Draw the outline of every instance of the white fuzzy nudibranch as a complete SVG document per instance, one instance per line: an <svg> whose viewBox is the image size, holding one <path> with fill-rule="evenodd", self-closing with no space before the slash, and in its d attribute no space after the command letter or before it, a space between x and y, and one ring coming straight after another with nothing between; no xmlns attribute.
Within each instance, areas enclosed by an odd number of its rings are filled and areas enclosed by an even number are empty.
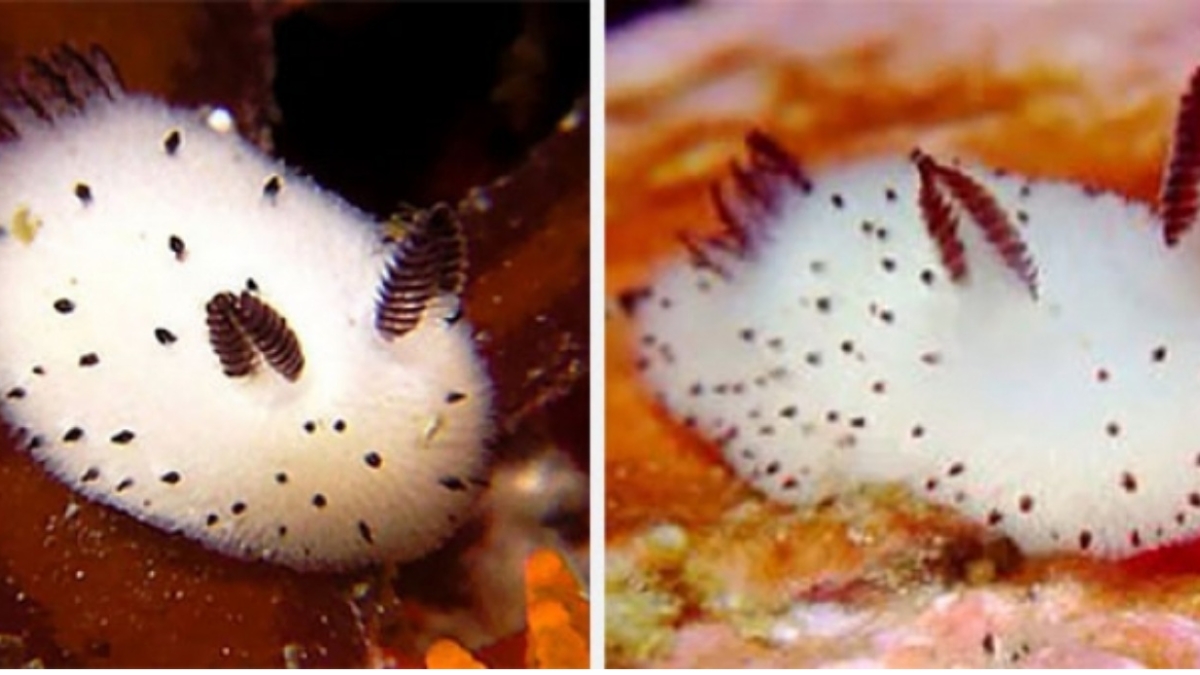
<svg viewBox="0 0 1200 675"><path fill-rule="evenodd" d="M1035 181L973 167L944 164L917 150L910 159L855 164L813 181L777 143L757 132L747 137L748 158L714 194L725 231L712 239L683 238L689 254L664 268L650 286L627 292L620 300L636 324L640 370L675 418L717 442L733 468L768 495L785 502L812 503L866 482L895 482L1006 533L1028 552L1063 550L1116 557L1196 537L1200 522L1200 238L1189 234L1196 222L1200 176L1200 69L1183 99L1173 150L1157 208L1070 184Z"/></svg>
<svg viewBox="0 0 1200 675"><path fill-rule="evenodd" d="M466 268L459 221L442 206L417 219L398 243L359 211L230 134L212 130L199 115L122 91L109 60L97 49L86 57L66 48L32 64L0 118L0 399L5 420L26 447L53 475L83 495L237 557L263 559L299 569L341 569L376 561L410 559L432 550L466 518L475 497L486 484L486 443L490 428L490 387L458 305Z"/></svg>

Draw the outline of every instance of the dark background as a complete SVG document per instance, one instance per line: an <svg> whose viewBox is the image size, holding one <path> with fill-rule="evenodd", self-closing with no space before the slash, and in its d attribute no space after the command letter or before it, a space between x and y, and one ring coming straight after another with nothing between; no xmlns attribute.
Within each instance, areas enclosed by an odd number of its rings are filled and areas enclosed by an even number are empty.
<svg viewBox="0 0 1200 675"><path fill-rule="evenodd" d="M319 182L378 215L394 209L397 195L420 206L438 200L456 200L472 185L484 183L511 169L535 142L545 137L578 97L588 92L588 5L582 2L504 3L455 3L313 5L275 21L276 69L274 92L281 120L274 130L277 155L312 172Z"/></svg>
<svg viewBox="0 0 1200 675"><path fill-rule="evenodd" d="M607 0L605 6L605 20L607 29L615 29L640 18L657 12L668 11L677 8L695 4L695 0Z"/></svg>

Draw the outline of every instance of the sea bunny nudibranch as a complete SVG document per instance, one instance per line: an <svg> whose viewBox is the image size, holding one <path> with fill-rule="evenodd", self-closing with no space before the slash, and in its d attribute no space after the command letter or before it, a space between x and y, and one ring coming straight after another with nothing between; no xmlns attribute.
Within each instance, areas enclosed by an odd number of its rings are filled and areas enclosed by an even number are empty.
<svg viewBox="0 0 1200 675"><path fill-rule="evenodd" d="M1071 551L1115 558L1193 538L1200 529L1200 445L1194 436L1200 399L1200 238L1194 234L1200 184L1200 76L1198 69L1181 104L1172 151L1156 207L1069 183L1031 180L974 166L948 164L917 149L908 160L868 161L811 178L795 158L762 132L747 136L748 159L712 192L724 231L711 239L682 236L688 254L662 268L649 286L624 293L620 301L635 321L639 369L673 417L716 442L737 472L773 499L794 503L813 503L865 483L896 482L1008 535L1028 552Z"/></svg>
<svg viewBox="0 0 1200 675"><path fill-rule="evenodd" d="M64 48L32 61L24 79L9 89L0 120L0 410L21 444L53 475L85 496L234 556L271 561L299 569L343 569L371 562L412 559L433 549L464 521L485 480L492 391L458 301L465 279L465 249L457 215L442 205L418 215L398 242L370 218L236 136L207 126L200 114L124 92L107 56Z"/></svg>

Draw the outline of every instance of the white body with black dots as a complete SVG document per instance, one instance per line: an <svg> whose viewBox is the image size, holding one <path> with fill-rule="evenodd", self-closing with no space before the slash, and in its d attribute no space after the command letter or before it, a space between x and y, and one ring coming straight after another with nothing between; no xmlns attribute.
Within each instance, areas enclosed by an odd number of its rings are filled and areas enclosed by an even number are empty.
<svg viewBox="0 0 1200 675"><path fill-rule="evenodd" d="M0 390L5 420L47 470L84 495L238 557L269 560L300 569L343 569L374 561L411 559L434 548L463 521L485 481L491 390L466 321L457 321L458 299L447 293L430 299L414 328L400 336L386 335L375 326L379 288L393 250L371 219L235 136L208 128L197 113L169 108L156 100L119 93L92 97L80 109L44 122L27 113L13 117L19 138L0 145ZM213 349L205 308L216 294L245 291L272 308L291 330L303 353L302 370L288 375L259 361L245 376L229 377Z"/></svg>
<svg viewBox="0 0 1200 675"><path fill-rule="evenodd" d="M781 179L779 151L764 153L720 194L743 193L724 206L734 237L693 247L693 255L666 265L648 286L625 298L637 326L639 365L652 388L676 418L719 443L734 469L778 501L811 503L869 482L897 482L1009 535L1027 552L1070 550L1105 556L1121 556L1196 537L1200 523L1200 243L1194 234L1165 242L1163 220L1150 206L1070 184L1029 180L980 168L940 166L925 157L926 178L913 161L885 160L849 166L808 181ZM978 221L996 219L946 186L971 182L1004 211L1015 235L999 246ZM1194 200L1174 196L1159 210L1194 220ZM1172 172L1194 180L1196 159L1177 146ZM942 218L922 204L923 189L936 194L953 218ZM961 247L942 246L931 233L950 230ZM1197 116L1186 99L1182 119ZM998 253L1012 252L1012 265Z"/></svg>

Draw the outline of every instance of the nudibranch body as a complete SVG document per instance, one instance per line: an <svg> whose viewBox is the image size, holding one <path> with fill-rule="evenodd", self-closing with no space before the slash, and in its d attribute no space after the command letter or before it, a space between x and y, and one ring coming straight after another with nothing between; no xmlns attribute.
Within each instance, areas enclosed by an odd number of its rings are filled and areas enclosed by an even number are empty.
<svg viewBox="0 0 1200 675"><path fill-rule="evenodd" d="M464 282L465 254L458 220L442 206L416 219L397 243L368 217L237 137L208 127L200 114L123 92L105 56L62 50L34 65L0 122L0 212L0 401L5 419L27 448L51 473L84 495L234 556L278 562L299 569L341 569L374 561L411 559L435 547L463 520L485 481L491 393L457 298Z"/></svg>
<svg viewBox="0 0 1200 675"><path fill-rule="evenodd" d="M815 180L777 143L757 131L747 138L748 158L713 195L725 231L707 241L683 237L689 255L666 266L648 287L629 292L621 300L635 320L640 370L673 416L716 442L736 471L773 499L808 504L868 482L897 482L1009 535L1028 552L1069 550L1113 558L1195 537L1200 527L1200 445L1195 434L1200 388L1200 239L1188 232L1196 217L1200 122L1198 70L1185 97L1160 203L1154 207L1068 183L1029 180L974 166L945 164L918 150L907 159L852 164Z"/></svg>

